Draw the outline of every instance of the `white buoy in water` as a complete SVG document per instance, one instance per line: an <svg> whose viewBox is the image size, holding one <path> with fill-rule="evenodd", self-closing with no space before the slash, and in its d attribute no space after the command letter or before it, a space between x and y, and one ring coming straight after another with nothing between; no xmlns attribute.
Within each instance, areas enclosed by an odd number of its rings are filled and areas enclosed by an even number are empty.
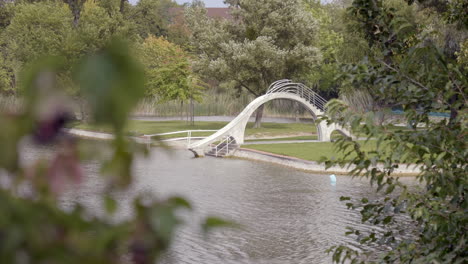
<svg viewBox="0 0 468 264"><path fill-rule="evenodd" d="M332 184L336 184L336 175L335 174L331 174L329 177L330 177L330 180Z"/></svg>

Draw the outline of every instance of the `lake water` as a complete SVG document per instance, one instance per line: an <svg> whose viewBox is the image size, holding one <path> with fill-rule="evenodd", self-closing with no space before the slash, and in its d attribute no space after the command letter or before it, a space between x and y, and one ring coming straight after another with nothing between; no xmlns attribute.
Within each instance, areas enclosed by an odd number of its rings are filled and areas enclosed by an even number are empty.
<svg viewBox="0 0 468 264"><path fill-rule="evenodd" d="M170 151L152 148L149 157L139 157L134 167L136 180L130 192L120 195L119 202L121 207L120 216L125 217L130 214L128 203L130 197L146 192L162 198L172 195L180 195L190 200L194 208L192 212L183 213L186 224L178 233L172 248L163 259L162 263L204 263L208 264L229 263L264 264L331 263L331 256L324 252L331 246L346 242L359 247L353 239L344 236L346 225L367 229L365 225L360 224L359 214L346 209L344 203L339 201L339 196L364 197L375 197L375 193L366 180L353 179L346 176L338 176L336 185L332 185L328 175L320 175L302 172L271 164L236 159L204 158L194 159L190 152L182 150ZM88 178L81 188L73 191L62 200L65 207L79 201L98 214L104 212L98 199L102 184L98 176L99 166L98 162L89 162L84 167ZM214 231L207 237L203 236L200 227L201 220L207 216L220 216L242 225L240 229L219 229ZM51 151L28 147L23 153L25 161L30 161Z"/></svg>

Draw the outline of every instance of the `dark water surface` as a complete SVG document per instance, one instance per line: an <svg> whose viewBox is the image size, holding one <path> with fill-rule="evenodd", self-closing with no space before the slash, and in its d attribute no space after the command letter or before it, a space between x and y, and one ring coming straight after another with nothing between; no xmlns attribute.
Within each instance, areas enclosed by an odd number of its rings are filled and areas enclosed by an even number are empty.
<svg viewBox="0 0 468 264"><path fill-rule="evenodd" d="M134 170L137 179L129 193L121 194L118 201L121 206L120 216L125 217L131 214L128 204L129 197L146 192L162 198L172 195L180 195L190 200L194 208L193 212L183 213L186 223L179 231L172 248L162 263L204 263L208 264L229 263L269 263L273 264L306 263L331 263L331 257L324 251L331 246L345 242L349 242L360 248L352 239L344 236L346 225L367 229L360 222L359 213L346 210L344 203L339 201L339 196L370 197L376 196L367 181L344 176L338 176L336 186L331 185L328 175L317 175L294 170L272 164L233 159L200 158L193 160L191 152L178 150L170 152L154 148L147 158L138 158ZM99 177L99 163L91 162L84 166L88 179L81 188L73 191L62 200L65 207L79 201L98 214L103 213L102 206L97 197L102 188L102 183ZM208 215L224 217L240 224L242 229L218 229L205 238L200 229L201 220ZM25 160L32 160L49 151L41 149L28 148L24 153Z"/></svg>

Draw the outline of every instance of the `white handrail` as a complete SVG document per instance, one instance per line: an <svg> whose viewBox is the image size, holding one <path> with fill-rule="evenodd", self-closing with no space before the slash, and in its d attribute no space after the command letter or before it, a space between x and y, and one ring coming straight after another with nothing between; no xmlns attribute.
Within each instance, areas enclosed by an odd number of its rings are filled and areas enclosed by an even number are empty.
<svg viewBox="0 0 468 264"><path fill-rule="evenodd" d="M212 144L210 144L211 149L215 151L215 156L218 157L218 153L225 149L226 149L226 154L230 153L229 152L229 144L230 144L236 140L231 137L233 136L228 136L216 145ZM220 148L220 147L222 144L226 144L224 146Z"/></svg>
<svg viewBox="0 0 468 264"><path fill-rule="evenodd" d="M227 148L226 151L227 155L229 152L229 144L233 142L234 141L232 137L230 136L228 136L225 141L226 141L225 147L224 145L221 149L218 150L221 151L225 148Z"/></svg>
<svg viewBox="0 0 468 264"><path fill-rule="evenodd" d="M290 80L280 80L273 83L269 88L266 94L270 94L274 93L283 92L295 94L299 96L312 104L322 111L325 111L325 107L327 100L322 97L312 90L303 84L299 83L294 83Z"/></svg>
<svg viewBox="0 0 468 264"><path fill-rule="evenodd" d="M179 131L163 133L153 134L146 134L141 137L149 137L160 136L169 135L185 133L200 132L215 132L219 130L186 130L184 131Z"/></svg>
<svg viewBox="0 0 468 264"><path fill-rule="evenodd" d="M196 137L192 137L192 133L195 132L215 132L218 130L187 130L183 131L179 131L163 133L144 135L140 136L146 139L148 144L149 143L151 142L151 137L160 136L172 135L179 134L187 133L187 137L181 137L173 138L162 140L163 141L168 141L166 142L182 140L187 140L187 147L191 144L191 140L194 139L202 139L206 138L206 136L202 137L200 136Z"/></svg>

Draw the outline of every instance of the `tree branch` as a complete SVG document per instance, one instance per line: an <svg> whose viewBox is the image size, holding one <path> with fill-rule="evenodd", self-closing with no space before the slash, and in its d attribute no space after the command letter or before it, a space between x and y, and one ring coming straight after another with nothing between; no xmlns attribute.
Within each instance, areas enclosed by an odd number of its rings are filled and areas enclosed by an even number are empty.
<svg viewBox="0 0 468 264"><path fill-rule="evenodd" d="M404 74L403 74L397 69L391 66L385 62L380 60L379 60L384 66L391 70L395 71L409 81L419 87L423 89L424 90L428 91L431 90L419 82Z"/></svg>
<svg viewBox="0 0 468 264"><path fill-rule="evenodd" d="M251 93L257 97L260 96L260 95L256 93L250 88L241 81L239 80L235 80L240 83L242 87L243 87Z"/></svg>

